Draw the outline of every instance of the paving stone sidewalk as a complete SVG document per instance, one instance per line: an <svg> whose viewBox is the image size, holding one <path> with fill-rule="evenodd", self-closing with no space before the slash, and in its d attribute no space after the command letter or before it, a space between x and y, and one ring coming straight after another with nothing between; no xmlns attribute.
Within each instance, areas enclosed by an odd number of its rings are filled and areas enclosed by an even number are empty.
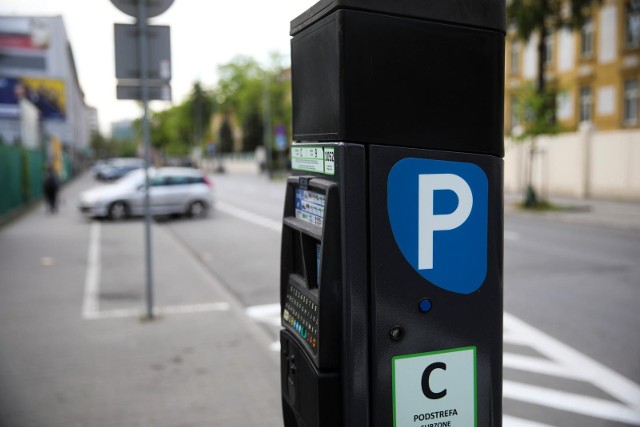
<svg viewBox="0 0 640 427"><path fill-rule="evenodd" d="M560 209L540 212L534 212L521 209L516 205L523 200L523 196L518 194L505 194L505 213L509 214L534 216L546 219L578 224L596 226L600 226L631 230L640 231L640 202L624 202L590 199L576 199L556 197L551 198L550 202Z"/></svg>
<svg viewBox="0 0 640 427"><path fill-rule="evenodd" d="M46 215L42 206L33 209L0 229L0 427L123 427L282 426L278 353L269 349L270 340L258 326L244 314L244 310L225 289L192 258L186 257L178 246L162 243L162 229L156 229L155 259L159 266L180 260L180 282L172 275L170 284L159 274L155 286L184 293L190 287L200 287L217 309L168 313L149 323L134 315L118 316L115 310L104 316L83 316L83 303L86 299L87 263L92 224L79 218L71 195L83 184L81 179L65 188L63 196L67 201L57 216ZM115 240L115 234L106 235L107 223L103 225L103 239ZM132 254L143 265L143 252ZM122 269L119 273L125 280L129 271ZM144 280L136 279L139 283L141 295ZM112 298L127 296L113 293Z"/></svg>

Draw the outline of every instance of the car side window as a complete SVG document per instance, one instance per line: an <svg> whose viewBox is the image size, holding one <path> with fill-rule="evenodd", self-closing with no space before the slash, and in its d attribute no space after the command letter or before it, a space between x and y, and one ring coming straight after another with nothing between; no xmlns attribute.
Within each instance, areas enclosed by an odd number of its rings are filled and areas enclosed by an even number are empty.
<svg viewBox="0 0 640 427"><path fill-rule="evenodd" d="M154 177L150 178L150 186L156 187L161 186L167 185L166 181L166 177Z"/></svg>
<svg viewBox="0 0 640 427"><path fill-rule="evenodd" d="M168 176L168 181L167 185L181 185L188 184L189 182L189 177L183 176L170 176L169 178Z"/></svg>

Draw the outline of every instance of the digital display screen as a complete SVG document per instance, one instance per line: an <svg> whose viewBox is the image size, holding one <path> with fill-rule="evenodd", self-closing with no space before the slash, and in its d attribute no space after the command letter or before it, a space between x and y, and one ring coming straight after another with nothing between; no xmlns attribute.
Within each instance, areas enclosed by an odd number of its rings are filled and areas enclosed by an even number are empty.
<svg viewBox="0 0 640 427"><path fill-rule="evenodd" d="M295 214L296 218L317 226L323 226L326 198L324 194L298 188L297 188L295 190Z"/></svg>

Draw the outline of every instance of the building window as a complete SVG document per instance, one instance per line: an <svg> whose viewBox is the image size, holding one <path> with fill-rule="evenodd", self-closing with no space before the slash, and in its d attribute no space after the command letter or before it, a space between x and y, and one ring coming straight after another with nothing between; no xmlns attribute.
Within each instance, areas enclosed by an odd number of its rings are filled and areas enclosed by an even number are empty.
<svg viewBox="0 0 640 427"><path fill-rule="evenodd" d="M624 87L624 94L623 119L624 125L630 126L634 126L638 124L639 106L638 80L636 79L625 80Z"/></svg>
<svg viewBox="0 0 640 427"><path fill-rule="evenodd" d="M579 122L591 121L592 117L592 96L591 87L587 86L580 87L579 108L580 108L579 115Z"/></svg>
<svg viewBox="0 0 640 427"><path fill-rule="evenodd" d="M545 36L545 56L544 65L549 67L552 63L553 55L553 34L552 34Z"/></svg>
<svg viewBox="0 0 640 427"><path fill-rule="evenodd" d="M581 29L581 58L590 58L593 56L594 38L594 30L593 19L589 18L585 23Z"/></svg>
<svg viewBox="0 0 640 427"><path fill-rule="evenodd" d="M510 47L510 72L513 74L517 74L519 70L520 47L520 44L516 40L512 40Z"/></svg>
<svg viewBox="0 0 640 427"><path fill-rule="evenodd" d="M520 124L518 115L518 99L516 96L512 95L510 98L510 131L513 133L516 128Z"/></svg>
<svg viewBox="0 0 640 427"><path fill-rule="evenodd" d="M640 0L629 0L626 6L626 14L625 18L626 30L625 40L627 48L636 48L640 47Z"/></svg>

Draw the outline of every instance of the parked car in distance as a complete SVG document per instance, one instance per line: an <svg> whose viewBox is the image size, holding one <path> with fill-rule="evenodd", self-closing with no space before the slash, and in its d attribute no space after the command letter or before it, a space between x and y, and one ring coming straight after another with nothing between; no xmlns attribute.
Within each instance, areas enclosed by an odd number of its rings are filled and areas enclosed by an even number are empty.
<svg viewBox="0 0 640 427"><path fill-rule="evenodd" d="M113 181L122 177L133 170L144 168L145 164L144 160L139 158L113 158L105 161L94 169L94 177L99 180L104 181Z"/></svg>
<svg viewBox="0 0 640 427"><path fill-rule="evenodd" d="M176 167L163 167L159 168L149 168L149 193L151 214L155 216L179 214L191 217L205 217L214 204L213 186L210 179L202 172L194 168ZM81 193L79 199L79 210L86 216L98 218L104 217L114 220L120 220L129 217L144 215L145 187L145 169L139 169L131 172L113 183L103 184Z"/></svg>

